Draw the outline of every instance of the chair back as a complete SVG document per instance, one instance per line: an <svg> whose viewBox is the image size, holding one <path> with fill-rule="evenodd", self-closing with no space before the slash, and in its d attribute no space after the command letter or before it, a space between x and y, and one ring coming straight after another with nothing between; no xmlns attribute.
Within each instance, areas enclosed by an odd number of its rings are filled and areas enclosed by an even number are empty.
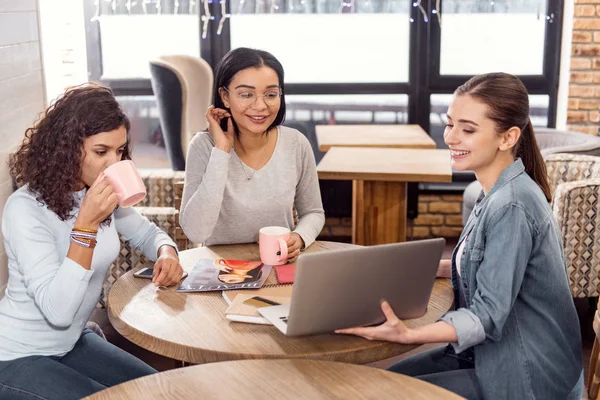
<svg viewBox="0 0 600 400"><path fill-rule="evenodd" d="M594 296L598 296L600 279L600 232L596 227L600 226L600 214L598 208L600 201L600 157L570 154L555 154L546 158L545 162L551 187L553 192L552 207L559 229L565 256L568 277L573 297L577 298Z"/></svg>
<svg viewBox="0 0 600 400"><path fill-rule="evenodd" d="M205 113L212 101L213 72L209 64L201 58L185 55L166 55L150 61L151 81L158 106L160 123L171 166L175 170L184 170L187 148L194 134L207 129L207 124Z"/></svg>
<svg viewBox="0 0 600 400"><path fill-rule="evenodd" d="M177 216L175 232L175 241L179 249L186 249L190 247L188 239L180 225L179 218L181 207L182 198L184 187L184 181L179 181L174 183L174 191L175 207L177 210Z"/></svg>
<svg viewBox="0 0 600 400"><path fill-rule="evenodd" d="M596 178L600 178L600 157L561 153L548 156L545 161L549 181L553 194L558 186L562 183Z"/></svg>

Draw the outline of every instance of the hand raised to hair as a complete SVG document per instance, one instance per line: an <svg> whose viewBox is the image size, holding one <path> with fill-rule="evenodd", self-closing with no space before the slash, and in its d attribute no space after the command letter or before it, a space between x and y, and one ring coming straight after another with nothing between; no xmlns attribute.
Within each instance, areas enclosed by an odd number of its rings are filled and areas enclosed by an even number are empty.
<svg viewBox="0 0 600 400"><path fill-rule="evenodd" d="M234 129L231 114L225 110L211 106L207 111L206 116L209 126L209 132L214 142L216 147L228 153L233 146L234 140ZM223 118L227 118L227 130L225 133L219 124Z"/></svg>

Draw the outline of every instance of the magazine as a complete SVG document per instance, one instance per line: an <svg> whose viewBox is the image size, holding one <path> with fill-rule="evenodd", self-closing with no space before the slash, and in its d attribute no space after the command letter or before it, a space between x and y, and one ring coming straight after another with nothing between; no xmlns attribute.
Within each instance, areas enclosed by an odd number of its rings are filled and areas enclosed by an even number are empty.
<svg viewBox="0 0 600 400"><path fill-rule="evenodd" d="M272 267L261 263L260 261L242 260L208 259L200 259L186 278L176 290L179 292L195 292L216 291L240 289L260 289L271 272Z"/></svg>

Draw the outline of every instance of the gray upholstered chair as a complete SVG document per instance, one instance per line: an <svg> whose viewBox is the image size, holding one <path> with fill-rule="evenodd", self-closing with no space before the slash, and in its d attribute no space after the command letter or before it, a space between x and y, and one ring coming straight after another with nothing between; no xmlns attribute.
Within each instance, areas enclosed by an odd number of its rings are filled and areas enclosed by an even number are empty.
<svg viewBox="0 0 600 400"><path fill-rule="evenodd" d="M560 153L547 156L545 160L549 181L553 194L552 206L554 215L557 221L564 251L568 276L573 298L598 297L600 282L600 224L600 157L575 154Z"/></svg>
<svg viewBox="0 0 600 400"><path fill-rule="evenodd" d="M580 132L564 131L548 128L535 128L536 139L541 150L542 155L546 158L550 155L558 153L563 153L600 156L600 137L581 133ZM475 181L467 186L463 194L462 220L465 225L477 199L482 189L480 183Z"/></svg>
<svg viewBox="0 0 600 400"><path fill-rule="evenodd" d="M209 64L201 58L184 55L166 55L150 61L151 80L153 91L156 97L158 107L160 124L172 170L180 171L185 169L185 159L188 145L195 133L207 129L206 112L212 100L213 73Z"/></svg>

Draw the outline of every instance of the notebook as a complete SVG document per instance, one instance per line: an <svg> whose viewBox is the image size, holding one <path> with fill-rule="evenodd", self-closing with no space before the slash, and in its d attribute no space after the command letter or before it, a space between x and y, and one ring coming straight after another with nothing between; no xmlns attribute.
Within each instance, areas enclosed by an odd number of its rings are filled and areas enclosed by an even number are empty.
<svg viewBox="0 0 600 400"><path fill-rule="evenodd" d="M258 312L259 309L242 303L249 298L258 296L283 304L287 304L291 301L292 289L292 285L267 285L257 290L230 290L221 292L223 297L229 306L225 312L226 318L232 321L241 322L261 324L271 324L267 319L261 316ZM237 298L241 296L239 300Z"/></svg>
<svg viewBox="0 0 600 400"><path fill-rule="evenodd" d="M226 318L231 321L252 323L261 324L272 324L260 315L258 311L260 307L289 304L291 300L291 296L259 296L255 294L251 294L243 293L236 296L225 312Z"/></svg>

